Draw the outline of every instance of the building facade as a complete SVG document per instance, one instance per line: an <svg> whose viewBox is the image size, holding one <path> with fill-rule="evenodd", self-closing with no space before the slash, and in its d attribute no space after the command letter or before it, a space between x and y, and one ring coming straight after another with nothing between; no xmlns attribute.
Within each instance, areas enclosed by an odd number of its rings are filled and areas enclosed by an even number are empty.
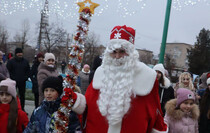
<svg viewBox="0 0 210 133"><path fill-rule="evenodd" d="M193 45L185 43L168 43L167 42L166 47L165 55L171 55L171 56L175 61L176 68L179 69L187 70L188 68L187 50L187 49L191 49L193 46Z"/></svg>

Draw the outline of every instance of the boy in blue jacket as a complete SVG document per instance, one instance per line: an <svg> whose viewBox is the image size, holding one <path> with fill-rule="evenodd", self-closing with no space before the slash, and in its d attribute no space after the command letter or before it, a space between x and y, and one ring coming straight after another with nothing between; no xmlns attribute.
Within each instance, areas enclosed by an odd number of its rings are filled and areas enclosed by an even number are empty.
<svg viewBox="0 0 210 133"><path fill-rule="evenodd" d="M60 97L63 91L62 82L62 77L58 76L60 77L49 77L43 82L42 86L42 90L44 94L44 98L45 98L39 107L35 109L30 119L30 121L27 127L24 131L24 133L46 133L50 132L50 121L51 123L53 113L57 111L60 106L61 99ZM72 112L71 112L69 120L68 133L73 133L80 132L81 130L80 123L76 113Z"/></svg>

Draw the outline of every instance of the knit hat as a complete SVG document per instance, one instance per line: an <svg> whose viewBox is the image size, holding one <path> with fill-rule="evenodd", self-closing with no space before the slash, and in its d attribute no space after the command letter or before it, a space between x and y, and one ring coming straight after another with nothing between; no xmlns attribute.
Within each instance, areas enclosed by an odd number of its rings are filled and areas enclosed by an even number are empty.
<svg viewBox="0 0 210 133"><path fill-rule="evenodd" d="M110 37L110 40L115 39L121 39L126 40L133 44L134 44L135 34L135 30L133 28L129 27L128 28L125 24L124 26L116 26L112 29Z"/></svg>
<svg viewBox="0 0 210 133"><path fill-rule="evenodd" d="M165 75L165 70L163 64L157 64L152 68L155 70L160 71L163 75L164 77Z"/></svg>
<svg viewBox="0 0 210 133"><path fill-rule="evenodd" d="M42 85L42 90L44 93L44 89L47 88L52 88L56 90L59 94L60 95L61 95L63 91L63 87L62 84L63 80L61 76L57 76L59 77L49 77L46 79L44 81Z"/></svg>
<svg viewBox="0 0 210 133"><path fill-rule="evenodd" d="M56 60L55 59L55 57L53 53L45 53L45 55L44 62L45 62L50 59Z"/></svg>
<svg viewBox="0 0 210 133"><path fill-rule="evenodd" d="M89 68L91 67L87 64L86 63L83 67L85 70L85 68Z"/></svg>
<svg viewBox="0 0 210 133"><path fill-rule="evenodd" d="M0 82L0 92L6 92L13 96L15 99L16 97L16 82L15 81L8 78L9 79L3 80Z"/></svg>
<svg viewBox="0 0 210 133"><path fill-rule="evenodd" d="M188 89L184 88L179 88L177 91L177 102L176 107L177 107L183 102L186 100L191 99L195 101L195 96L193 92Z"/></svg>
<svg viewBox="0 0 210 133"><path fill-rule="evenodd" d="M15 55L18 53L23 53L22 49L20 48L16 48L15 51Z"/></svg>
<svg viewBox="0 0 210 133"><path fill-rule="evenodd" d="M36 57L37 57L37 59L41 57L45 58L43 57L45 56L41 53L38 53Z"/></svg>

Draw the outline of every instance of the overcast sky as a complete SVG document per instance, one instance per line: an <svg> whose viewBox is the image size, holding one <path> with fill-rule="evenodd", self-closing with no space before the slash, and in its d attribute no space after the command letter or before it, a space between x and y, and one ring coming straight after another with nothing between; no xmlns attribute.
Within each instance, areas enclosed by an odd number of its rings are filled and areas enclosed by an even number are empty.
<svg viewBox="0 0 210 133"><path fill-rule="evenodd" d="M136 30L136 35L135 44L136 48L146 49L154 52L154 54L159 54L160 45L162 40L162 36L167 0L142 0L145 1L141 3L134 0L129 4L128 8L129 12L136 11L135 15L123 17L124 11L118 12L116 11L119 1L117 0L98 0L92 0L92 1L101 5L95 9L96 15L91 18L91 22L89 26L89 31L95 33L100 39L101 44L105 45L109 39L110 32L114 26L119 25L126 25L132 27ZM210 5L206 2L198 2L197 4L189 6L182 5L181 11L177 10L178 6L173 4L176 8L172 7L171 10L169 27L168 32L168 36L167 43L176 42L192 44L196 43L196 37L202 28L210 29ZM5 23L9 32L11 36L21 29L21 24L24 19L28 20L30 24L30 37L31 43L34 36L36 25L40 20L40 13L33 8L25 11L18 11L10 15L6 15L0 12L0 22ZM78 9L74 9L69 12L76 13L77 15L73 17L68 17L65 19L53 13L50 14L50 23L55 22L59 23L63 22L63 27L70 33L74 33L77 27L76 27L78 20ZM109 8L105 9L101 15L96 13L100 11L106 7L107 4ZM147 5L143 8L145 9L141 9L143 3ZM69 5L71 5L73 0L69 0ZM127 0L120 0L123 1L129 1ZM191 0L196 1L198 0Z"/></svg>

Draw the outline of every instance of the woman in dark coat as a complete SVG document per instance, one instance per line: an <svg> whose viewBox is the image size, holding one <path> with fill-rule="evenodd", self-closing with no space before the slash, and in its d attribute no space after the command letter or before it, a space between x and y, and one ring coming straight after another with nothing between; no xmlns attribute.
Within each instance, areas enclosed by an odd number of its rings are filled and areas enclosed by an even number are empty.
<svg viewBox="0 0 210 133"><path fill-rule="evenodd" d="M208 87L207 87L201 100L200 111L200 117L199 128L199 132L202 133L210 133L210 72L209 75L209 79L208 77L206 84L207 82Z"/></svg>
<svg viewBox="0 0 210 133"><path fill-rule="evenodd" d="M165 73L165 69L162 64L156 64L153 69L157 72L157 78L159 82L159 94L161 106L161 108L164 116L165 114L165 105L167 102L168 101L172 99L174 99L174 90L171 85L170 82L170 81L167 77L166 79Z"/></svg>
<svg viewBox="0 0 210 133"><path fill-rule="evenodd" d="M38 86L37 75L38 71L38 67L41 62L43 62L44 56L42 53L39 53L35 58L34 64L32 66L30 73L30 78L32 82L32 92L34 93L35 103L35 107L36 109L39 105L39 95Z"/></svg>

